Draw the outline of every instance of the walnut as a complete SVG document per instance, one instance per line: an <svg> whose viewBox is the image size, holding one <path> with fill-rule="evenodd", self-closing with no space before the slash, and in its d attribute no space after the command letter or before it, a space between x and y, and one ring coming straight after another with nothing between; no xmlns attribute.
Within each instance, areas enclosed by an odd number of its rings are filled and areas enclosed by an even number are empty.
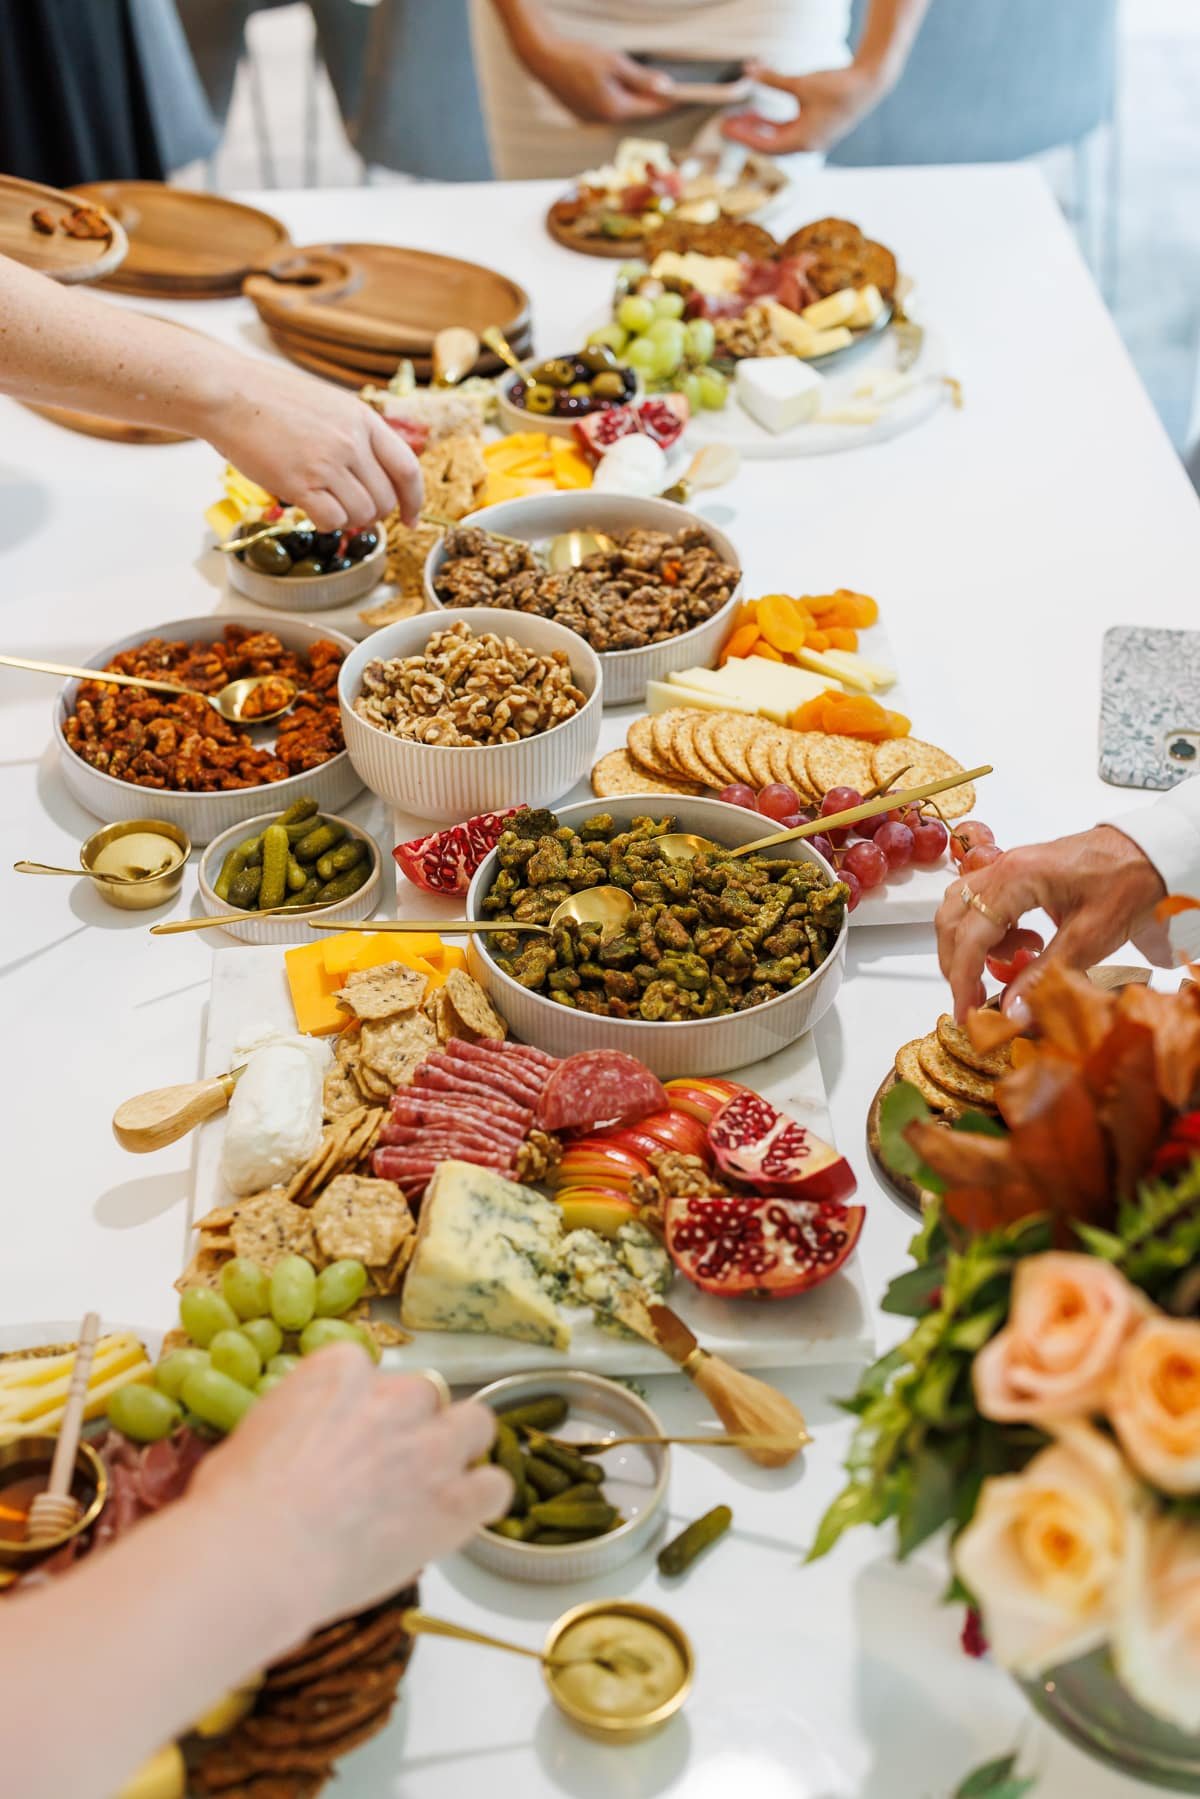
<svg viewBox="0 0 1200 1799"><path fill-rule="evenodd" d="M463 746L522 741L575 715L587 698L575 684L569 660L563 651L544 656L531 652L513 638L487 633L477 636L460 620L432 634L421 655L368 664L355 710L371 724L411 741Z"/></svg>

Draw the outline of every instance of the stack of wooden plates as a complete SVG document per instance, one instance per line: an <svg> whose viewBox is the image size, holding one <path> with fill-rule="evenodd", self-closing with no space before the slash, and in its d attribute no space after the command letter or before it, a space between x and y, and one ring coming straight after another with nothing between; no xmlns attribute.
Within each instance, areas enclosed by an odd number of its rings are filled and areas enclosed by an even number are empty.
<svg viewBox="0 0 1200 1799"><path fill-rule="evenodd" d="M188 190L150 181L118 181L81 184L73 192L90 204L101 206L120 222L129 240L129 251L119 269L104 282L106 287L128 294L177 299L213 299L237 296L247 275L275 265L291 247L286 227L270 214L209 193Z"/></svg>
<svg viewBox="0 0 1200 1799"><path fill-rule="evenodd" d="M418 381L432 378L432 338L443 328L462 325L480 335L488 326L498 326L520 357L531 351L530 297L517 283L485 267L447 256L384 244L329 244L296 251L290 265L279 265L269 274L253 274L243 283L278 349L303 368L347 386L384 385L403 358L412 362ZM497 358L484 351L471 373L494 374L503 366Z"/></svg>
<svg viewBox="0 0 1200 1799"><path fill-rule="evenodd" d="M128 253L127 233L110 213L105 221L111 228L107 235L76 236L64 227L66 222L82 202L72 193L16 177L0 176L0 253L66 284L97 280L116 269Z"/></svg>

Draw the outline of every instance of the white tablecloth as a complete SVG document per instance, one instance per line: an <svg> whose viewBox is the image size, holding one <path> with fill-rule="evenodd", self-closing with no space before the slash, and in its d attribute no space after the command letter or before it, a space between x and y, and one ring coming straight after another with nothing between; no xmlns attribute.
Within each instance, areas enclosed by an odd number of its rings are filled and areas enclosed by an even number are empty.
<svg viewBox="0 0 1200 1799"><path fill-rule="evenodd" d="M1007 845L1086 826L1121 802L1095 775L1101 632L1112 623L1194 624L1200 510L1049 195L1032 170L986 169L816 173L798 185L789 226L829 212L850 217L897 250L917 282L919 310L944 331L967 401L898 441L851 455L752 466L703 508L737 539L751 592L854 587L878 596L912 704L915 727L969 762L995 762L978 807ZM633 1749L607 1750L568 1731L521 1666L452 1643L421 1643L392 1727L346 1763L338 1790L349 1799L458 1799L467 1792L718 1799L909 1799L950 1793L970 1766L1023 1740L1045 1799L1112 1799L1147 1789L1107 1774L1034 1724L1005 1676L958 1653L959 1611L938 1608L945 1567L936 1551L896 1568L882 1539L861 1531L815 1568L800 1565L818 1514L836 1488L847 1427L827 1397L850 1387L836 1372L781 1380L806 1408L817 1436L801 1467L769 1475L719 1452L677 1451L670 1512L678 1523L723 1500L735 1507L733 1537L669 1592L645 1555L603 1587L667 1606L694 1636L699 1680L687 1714L656 1740ZM150 940L144 915L114 913L83 886L4 874L0 1321L70 1319L97 1305L109 1319L167 1324L184 1244L189 1145L134 1161L112 1142L108 1119L122 1097L196 1074L212 952L198 936ZM126 633L209 610L220 598L204 557L203 507L218 494L219 460L206 446L124 447L75 436L5 401L0 406L0 641L8 651L76 661ZM556 248L540 227L552 188L533 186L411 187L250 196L285 218L297 241L388 239L479 258L522 280L533 293L539 350L569 348L604 309L613 266ZM852 932L848 981L818 1040L838 1138L853 1159L871 1210L861 1253L872 1294L901 1264L912 1221L874 1185L862 1145L866 1106L898 1043L928 1030L945 998L926 929ZM0 692L0 804L15 857L70 863L93 822L68 798L47 741L53 682L4 670ZM551 1618L592 1591L517 1586L455 1560L426 1577L428 1608L539 1640ZM256 353L271 353L248 302L156 307ZM651 1401L672 1425L694 1428L706 1411L691 1390L669 1378L652 1382ZM176 910L192 908L194 873Z"/></svg>

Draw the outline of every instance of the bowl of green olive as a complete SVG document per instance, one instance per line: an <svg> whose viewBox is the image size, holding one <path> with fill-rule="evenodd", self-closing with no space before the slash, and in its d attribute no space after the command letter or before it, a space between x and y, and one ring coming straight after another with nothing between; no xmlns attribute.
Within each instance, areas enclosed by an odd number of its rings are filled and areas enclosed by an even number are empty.
<svg viewBox="0 0 1200 1799"><path fill-rule="evenodd" d="M244 550L233 549L223 558L230 587L263 607L289 612L329 611L348 605L369 593L383 577L386 563L386 536L381 524L358 530L318 532L305 523L267 536L257 535L269 527L261 520L239 526L237 535L252 539Z"/></svg>
<svg viewBox="0 0 1200 1799"><path fill-rule="evenodd" d="M518 377L507 373L496 381L499 427L507 433L530 430L571 437L577 421L632 402L641 397L641 384L636 370L622 364L608 345L588 345L581 351L540 361L528 367L534 385L528 386Z"/></svg>
<svg viewBox="0 0 1200 1799"><path fill-rule="evenodd" d="M211 841L199 860L198 883L203 909L235 937L256 944L282 944L312 940L306 924L310 918L360 920L374 914L380 897L382 854L374 839L347 819L319 810L315 799L302 798L287 809L245 820ZM283 907L274 917L259 915Z"/></svg>

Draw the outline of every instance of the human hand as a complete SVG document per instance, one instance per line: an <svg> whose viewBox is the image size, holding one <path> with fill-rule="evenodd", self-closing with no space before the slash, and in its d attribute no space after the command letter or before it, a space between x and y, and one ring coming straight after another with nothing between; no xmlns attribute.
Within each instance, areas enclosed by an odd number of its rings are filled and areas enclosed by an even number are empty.
<svg viewBox="0 0 1200 1799"><path fill-rule="evenodd" d="M361 1609L404 1586L424 1564L459 1547L479 1526L503 1514L513 1497L510 1476L490 1464L472 1468L494 1436L495 1420L487 1406L469 1401L441 1409L437 1389L425 1378L384 1374L354 1345L336 1345L312 1355L248 1412L234 1434L199 1465L184 1505L196 1499L208 1517L224 1515L222 1528L239 1537L262 1532L265 1568L275 1569L287 1604L301 1608L293 1623L297 1637L332 1618Z"/></svg>
<svg viewBox="0 0 1200 1799"><path fill-rule="evenodd" d="M406 524L416 524L424 489L419 465L409 445L358 397L312 377L261 361L238 357L228 392L210 400L197 429L233 466L274 495L302 509L320 531L364 527L388 516L398 504Z"/></svg>
<svg viewBox="0 0 1200 1799"><path fill-rule="evenodd" d="M1151 862L1132 840L1112 826L1103 825L1073 836L1007 851L987 867L954 878L935 917L940 968L951 986L956 1020L963 1022L968 1011L985 1000L982 976L986 956L993 950L1005 951L1007 938L1024 913L1040 907L1052 918L1057 932L1041 956L1006 988L1001 1008L1020 1025L1028 1021L1029 1011L1023 995L1049 960L1082 970L1103 959L1144 926L1155 903L1164 896L1164 883ZM962 900L964 887L977 895L994 919Z"/></svg>
<svg viewBox="0 0 1200 1799"><path fill-rule="evenodd" d="M525 57L531 72L577 118L586 122L616 122L662 115L677 104L673 97L674 83L668 75L649 69L619 51L609 51L574 39L543 36Z"/></svg>
<svg viewBox="0 0 1200 1799"><path fill-rule="evenodd" d="M756 111L731 115L723 121L721 129L726 137L767 155L826 149L843 137L870 111L882 96L885 87L877 72L854 62L844 68L791 77L750 62L745 72L761 85L790 94L797 101L798 115L786 121L772 121Z"/></svg>

